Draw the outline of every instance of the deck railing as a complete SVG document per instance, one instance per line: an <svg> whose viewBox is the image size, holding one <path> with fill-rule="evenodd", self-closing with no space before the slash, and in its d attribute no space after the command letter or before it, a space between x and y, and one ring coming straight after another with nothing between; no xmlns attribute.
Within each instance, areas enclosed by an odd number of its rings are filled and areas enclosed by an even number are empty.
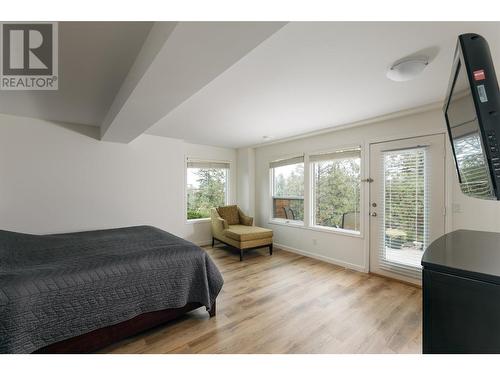
<svg viewBox="0 0 500 375"><path fill-rule="evenodd" d="M273 197L273 217L287 220L291 220L304 221L304 197Z"/></svg>

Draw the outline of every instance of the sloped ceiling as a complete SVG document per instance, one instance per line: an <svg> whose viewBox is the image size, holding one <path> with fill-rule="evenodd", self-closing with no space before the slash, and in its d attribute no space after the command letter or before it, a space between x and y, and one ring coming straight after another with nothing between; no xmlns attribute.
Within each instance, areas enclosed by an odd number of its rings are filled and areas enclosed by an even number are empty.
<svg viewBox="0 0 500 375"><path fill-rule="evenodd" d="M96 126L100 126L112 102L136 57L153 24L152 22L59 22L59 91L0 91L0 112L4 113L64 122Z"/></svg>

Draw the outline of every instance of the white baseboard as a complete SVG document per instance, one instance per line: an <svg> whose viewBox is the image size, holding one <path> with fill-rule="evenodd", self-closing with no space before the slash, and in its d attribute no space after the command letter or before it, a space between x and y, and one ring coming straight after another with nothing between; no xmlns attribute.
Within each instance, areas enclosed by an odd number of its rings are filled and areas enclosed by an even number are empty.
<svg viewBox="0 0 500 375"><path fill-rule="evenodd" d="M275 248L315 259L350 269L352 269L360 272L367 273L367 271L361 266L322 255L313 253L306 251L287 246L282 244L276 243L272 243ZM211 246L211 240L207 241L199 241L195 242L196 245L201 247L204 246Z"/></svg>
<svg viewBox="0 0 500 375"><path fill-rule="evenodd" d="M318 254L313 253L306 251L294 248L284 245L277 243L273 243L275 248L294 253L322 261L333 264L350 269L352 269L360 272L367 273L363 266L359 266L359 265L343 261L333 258Z"/></svg>

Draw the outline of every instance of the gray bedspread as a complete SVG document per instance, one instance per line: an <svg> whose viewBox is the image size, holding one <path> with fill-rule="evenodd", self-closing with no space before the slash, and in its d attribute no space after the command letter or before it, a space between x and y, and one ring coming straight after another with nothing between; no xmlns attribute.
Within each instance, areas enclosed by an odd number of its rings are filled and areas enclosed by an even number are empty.
<svg viewBox="0 0 500 375"><path fill-rule="evenodd" d="M135 227L53 235L29 235L0 230L0 353L29 353L53 343L89 332L93 330L128 320L142 313L183 306L190 302L198 302L209 309L223 286L222 276L208 254L196 245L154 227L141 226Z"/></svg>

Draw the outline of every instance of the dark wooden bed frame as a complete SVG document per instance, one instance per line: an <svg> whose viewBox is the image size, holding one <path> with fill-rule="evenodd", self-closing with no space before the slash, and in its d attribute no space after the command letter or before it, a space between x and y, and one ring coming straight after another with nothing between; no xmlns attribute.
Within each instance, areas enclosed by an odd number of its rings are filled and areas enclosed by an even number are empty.
<svg viewBox="0 0 500 375"><path fill-rule="evenodd" d="M110 326L98 329L82 335L55 343L35 351L34 353L56 354L69 353L87 353L94 352L116 342L177 318L192 310L202 307L200 303L190 303L180 308L168 309L141 314L129 320ZM208 312L210 317L216 316L216 302L214 301L212 307Z"/></svg>

